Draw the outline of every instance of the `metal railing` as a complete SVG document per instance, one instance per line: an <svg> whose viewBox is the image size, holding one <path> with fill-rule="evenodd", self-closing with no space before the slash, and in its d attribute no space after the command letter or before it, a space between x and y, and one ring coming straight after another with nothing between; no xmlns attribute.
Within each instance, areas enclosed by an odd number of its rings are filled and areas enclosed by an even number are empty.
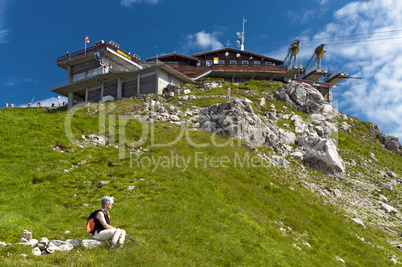
<svg viewBox="0 0 402 267"><path fill-rule="evenodd" d="M90 47L85 50L85 49L77 51L73 53L68 53L65 55L57 59L57 64L59 65L65 63L69 61L78 59L97 52L106 50L106 48L109 48L117 53L124 53L125 56L130 59L134 62L140 65L144 64L143 63L139 58L139 57L135 55L131 55L118 48L107 42L91 47Z"/></svg>
<svg viewBox="0 0 402 267"><path fill-rule="evenodd" d="M103 75L108 73L125 72L136 72L142 69L131 69L114 66L111 68L109 68L108 72L103 73L103 69L102 65L101 67L79 74L73 76L71 81L70 83L68 79L53 84L51 85L51 89L55 89L60 87L67 86L67 85L79 82ZM158 60L156 61L148 62L144 64L142 70L156 66L160 66L165 64L164 63Z"/></svg>

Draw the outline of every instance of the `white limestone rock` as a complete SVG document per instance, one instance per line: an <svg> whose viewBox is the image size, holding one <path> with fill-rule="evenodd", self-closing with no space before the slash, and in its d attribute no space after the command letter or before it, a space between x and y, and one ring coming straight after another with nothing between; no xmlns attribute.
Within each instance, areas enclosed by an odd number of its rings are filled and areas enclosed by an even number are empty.
<svg viewBox="0 0 402 267"><path fill-rule="evenodd" d="M100 247L102 243L103 242L95 239L89 238L91 239L86 239L82 240L81 244L84 248L88 249L92 249Z"/></svg>
<svg viewBox="0 0 402 267"><path fill-rule="evenodd" d="M398 211L393 207L387 204L381 202L381 204L380 209L384 210L387 213L392 214L396 214Z"/></svg>
<svg viewBox="0 0 402 267"><path fill-rule="evenodd" d="M69 251L73 249L74 247L74 245L68 242L57 240L51 240L48 245L47 249L46 249L48 253L52 253L47 250L54 251Z"/></svg>
<svg viewBox="0 0 402 267"><path fill-rule="evenodd" d="M287 84L285 92L294 103L296 103L296 108L300 111L307 113L314 113L318 114L322 112L324 108L324 99L321 93L317 89L310 85L303 83L296 82L292 82Z"/></svg>
<svg viewBox="0 0 402 267"><path fill-rule="evenodd" d="M27 230L23 230L22 237L29 241L32 239L32 233Z"/></svg>
<svg viewBox="0 0 402 267"><path fill-rule="evenodd" d="M171 120L169 121L173 121L176 122L181 120L179 116L175 115L170 115L169 119Z"/></svg>
<svg viewBox="0 0 402 267"><path fill-rule="evenodd" d="M323 139L319 137L310 134L308 137L300 137L296 138L296 144L297 144L307 151L304 156L304 161L306 165L312 167L325 174L333 175L341 179L345 178L344 177L345 171L345 167L342 159L337 152L337 148L331 139Z"/></svg>
<svg viewBox="0 0 402 267"><path fill-rule="evenodd" d="M66 242L72 244L74 248L78 247L81 243L81 241L76 239L67 239Z"/></svg>
<svg viewBox="0 0 402 267"><path fill-rule="evenodd" d="M389 191L394 191L393 187L390 185L386 183L380 182L377 183L383 188Z"/></svg>
<svg viewBox="0 0 402 267"><path fill-rule="evenodd" d="M31 252L32 252L33 255L37 256L41 256L42 254L42 253L39 247L34 247L36 248L33 248Z"/></svg>
<svg viewBox="0 0 402 267"><path fill-rule="evenodd" d="M266 103L266 102L265 98L259 98L261 99L257 99L256 101L260 106L264 106Z"/></svg>
<svg viewBox="0 0 402 267"><path fill-rule="evenodd" d="M365 226L362 220L358 218L351 218L354 222L361 225L365 228Z"/></svg>
<svg viewBox="0 0 402 267"><path fill-rule="evenodd" d="M37 243L37 247L41 249L39 250L44 250L48 247L49 243L49 242L48 238L44 237L42 237L42 239L41 237Z"/></svg>

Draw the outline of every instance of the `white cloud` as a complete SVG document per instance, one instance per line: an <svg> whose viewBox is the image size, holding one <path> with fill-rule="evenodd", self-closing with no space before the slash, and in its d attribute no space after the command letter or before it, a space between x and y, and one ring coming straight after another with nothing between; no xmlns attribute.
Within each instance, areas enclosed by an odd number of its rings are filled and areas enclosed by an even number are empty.
<svg viewBox="0 0 402 267"><path fill-rule="evenodd" d="M217 37L218 33L217 32L209 33L208 33L204 31L200 31L200 32L193 34L191 34L187 35L187 42L183 49L184 50L188 51L189 50L199 49L206 50L210 49L212 50L219 49L224 47L222 43L218 41Z"/></svg>
<svg viewBox="0 0 402 267"><path fill-rule="evenodd" d="M324 26L322 31L313 33L308 29L296 38L301 39L298 61L306 64L313 54L315 47L322 43L327 44L325 54L322 60L322 65L328 65L330 72L340 68L347 68L351 76L362 77L362 80L346 79L347 87L338 87L333 90L335 100L339 98L339 108L341 112L352 115L379 125L381 129L385 134L398 136L402 142L402 73L400 69L402 65L402 15L402 0L370 0L351 2L334 12L334 21ZM285 55L288 47L283 47L269 54ZM328 4L324 0L320 4Z"/></svg>
<svg viewBox="0 0 402 267"><path fill-rule="evenodd" d="M4 43L7 42L7 37L9 30L5 28L3 18L4 20L6 7L7 2L6 0L2 0L1 2L0 0L0 43Z"/></svg>
<svg viewBox="0 0 402 267"><path fill-rule="evenodd" d="M364 118L371 122L379 124L383 132L387 134L396 135L402 140L402 73L400 69L402 65L402 48L400 44L402 36L402 19L400 15L402 11L402 1L396 0L371 0L363 2L351 2L334 13L335 21L325 27L323 31L316 34L313 38L324 38L330 36L350 36L347 38L327 39L327 53L322 60L333 63L342 61L349 69L349 73L355 76L361 76L363 80L349 80L348 91L336 94L341 96L339 105L341 110L345 113Z"/></svg>
<svg viewBox="0 0 402 267"><path fill-rule="evenodd" d="M142 3L153 4L157 4L158 2L158 0L121 0L121 5L126 7L130 7L132 4L137 3Z"/></svg>
<svg viewBox="0 0 402 267"><path fill-rule="evenodd" d="M5 79L4 85L8 87L12 87L22 83L37 82L29 78L22 78L11 75L9 75L6 80Z"/></svg>

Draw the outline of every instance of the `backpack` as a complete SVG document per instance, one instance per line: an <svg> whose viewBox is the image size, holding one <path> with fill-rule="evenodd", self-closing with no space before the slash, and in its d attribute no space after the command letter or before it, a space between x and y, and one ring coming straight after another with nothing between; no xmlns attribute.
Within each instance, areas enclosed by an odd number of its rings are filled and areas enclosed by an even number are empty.
<svg viewBox="0 0 402 267"><path fill-rule="evenodd" d="M97 215L100 210L95 210L97 211L92 212L87 219L86 229L87 233L92 233L94 231L95 225L95 220Z"/></svg>

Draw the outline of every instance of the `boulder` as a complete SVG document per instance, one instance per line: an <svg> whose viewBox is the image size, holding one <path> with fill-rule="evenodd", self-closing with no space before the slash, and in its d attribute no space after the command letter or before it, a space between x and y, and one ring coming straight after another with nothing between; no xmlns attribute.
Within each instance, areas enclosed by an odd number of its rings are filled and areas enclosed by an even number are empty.
<svg viewBox="0 0 402 267"><path fill-rule="evenodd" d="M174 92L170 92L165 95L168 99L169 98L176 96L175 95L175 93Z"/></svg>
<svg viewBox="0 0 402 267"><path fill-rule="evenodd" d="M266 102L265 98L260 98L259 100L258 98L256 102L261 106L263 106L267 103Z"/></svg>
<svg viewBox="0 0 402 267"><path fill-rule="evenodd" d="M36 247L33 249L32 250L32 254L36 256L41 256L42 254L40 248Z"/></svg>
<svg viewBox="0 0 402 267"><path fill-rule="evenodd" d="M280 131L274 126L264 124L260 118L254 113L252 108L248 102L239 100L232 100L234 101L216 104L201 110L199 114L199 119L200 129L212 133L224 136L228 136L256 146L269 145L277 151L282 150L282 146L283 140Z"/></svg>
<svg viewBox="0 0 402 267"><path fill-rule="evenodd" d="M310 85L303 83L296 82L292 82L287 84L285 92L289 97L296 105L296 109L305 113L317 113L317 114L322 112L324 108L324 99L321 93L317 89Z"/></svg>
<svg viewBox="0 0 402 267"><path fill-rule="evenodd" d="M380 182L377 183L383 188L389 191L393 191L394 190L392 186L388 184Z"/></svg>
<svg viewBox="0 0 402 267"><path fill-rule="evenodd" d="M185 94L188 94L192 92L188 89L186 89L182 92Z"/></svg>
<svg viewBox="0 0 402 267"><path fill-rule="evenodd" d="M166 111L164 107L162 106L157 106L157 112L160 113L166 113Z"/></svg>
<svg viewBox="0 0 402 267"><path fill-rule="evenodd" d="M181 120L179 116L175 115L170 115L169 119L171 120L169 121L180 121Z"/></svg>
<svg viewBox="0 0 402 267"><path fill-rule="evenodd" d="M43 250L42 251L46 249L49 245L49 241L48 238L44 237L43 237L41 238L40 238L37 244L37 247L41 249L39 250Z"/></svg>
<svg viewBox="0 0 402 267"><path fill-rule="evenodd" d="M29 241L32 239L32 233L27 230L23 230L22 237Z"/></svg>
<svg viewBox="0 0 402 267"><path fill-rule="evenodd" d="M81 243L81 241L76 239L68 239L65 241L73 245L74 248L79 246Z"/></svg>
<svg viewBox="0 0 402 267"><path fill-rule="evenodd" d="M306 152L303 159L306 165L312 167L325 174L333 175L339 178L343 179L345 172L345 167L343 161L337 152L337 148L331 139L323 139L319 137L310 134L308 137L300 137L296 138L296 143L303 148Z"/></svg>
<svg viewBox="0 0 402 267"><path fill-rule="evenodd" d="M181 89L181 86L179 84L169 83L166 89L167 89L167 93L173 92L174 94L178 95Z"/></svg>
<svg viewBox="0 0 402 267"><path fill-rule="evenodd" d="M380 209L384 210L387 213L392 214L396 214L398 211L393 207L387 204L381 202L381 204Z"/></svg>
<svg viewBox="0 0 402 267"><path fill-rule="evenodd" d="M69 251L73 249L74 247L74 245L68 242L57 240L51 240L48 245L47 249L45 250L49 253L51 253L55 251Z"/></svg>
<svg viewBox="0 0 402 267"><path fill-rule="evenodd" d="M304 155L301 151L297 151L292 153L289 155L297 159L302 160L303 160Z"/></svg>
<svg viewBox="0 0 402 267"><path fill-rule="evenodd" d="M88 249L92 249L100 247L102 243L103 242L95 239L89 238L91 239L86 239L82 240L81 244L84 248Z"/></svg>
<svg viewBox="0 0 402 267"><path fill-rule="evenodd" d="M386 149L393 151L402 151L402 146L399 141L398 137L394 136L388 136L382 133L378 133L380 134L377 134L377 138L383 143Z"/></svg>
<svg viewBox="0 0 402 267"><path fill-rule="evenodd" d="M211 81L209 82L205 82L200 85L201 88L205 90L210 90L216 88L220 88L222 87L222 83L219 81Z"/></svg>

